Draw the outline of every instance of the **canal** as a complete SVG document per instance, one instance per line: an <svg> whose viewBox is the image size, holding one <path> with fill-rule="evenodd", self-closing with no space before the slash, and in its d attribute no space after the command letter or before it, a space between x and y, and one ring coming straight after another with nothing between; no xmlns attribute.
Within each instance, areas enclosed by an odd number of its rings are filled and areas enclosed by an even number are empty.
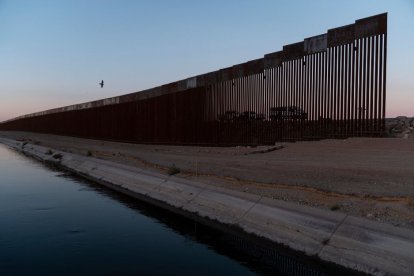
<svg viewBox="0 0 414 276"><path fill-rule="evenodd" d="M303 262L294 257L280 253L270 248L263 248L238 236L221 231L138 201L44 164L14 151L0 144L0 275L171 275L244 275L267 274L320 275L329 274L329 269L309 261Z"/></svg>

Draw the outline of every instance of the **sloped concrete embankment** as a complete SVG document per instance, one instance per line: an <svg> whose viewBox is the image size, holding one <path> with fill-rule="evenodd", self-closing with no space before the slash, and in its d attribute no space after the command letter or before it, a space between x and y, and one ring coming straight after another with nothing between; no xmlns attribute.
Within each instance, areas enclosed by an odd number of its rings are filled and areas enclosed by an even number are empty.
<svg viewBox="0 0 414 276"><path fill-rule="evenodd" d="M375 275L393 274L398 275L414 275L414 231L362 219L335 212L326 211L305 206L302 206L259 196L187 181L173 176L168 176L113 162L58 151L38 145L1 138L0 142L40 160L53 163L63 168L116 190L178 213L192 217L196 216L230 226L236 226L248 233L264 238L314 257L349 268Z"/></svg>

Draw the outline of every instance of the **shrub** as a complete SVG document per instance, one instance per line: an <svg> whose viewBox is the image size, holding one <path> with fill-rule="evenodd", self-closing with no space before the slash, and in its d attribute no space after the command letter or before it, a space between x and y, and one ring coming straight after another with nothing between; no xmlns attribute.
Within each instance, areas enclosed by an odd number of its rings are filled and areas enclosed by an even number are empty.
<svg viewBox="0 0 414 276"><path fill-rule="evenodd" d="M175 164L173 164L170 168L169 166L168 173L167 171L168 175L174 175L180 173L180 169L175 166Z"/></svg>
<svg viewBox="0 0 414 276"><path fill-rule="evenodd" d="M336 204L330 207L332 208L329 208L333 211L339 210L340 209L340 205Z"/></svg>
<svg viewBox="0 0 414 276"><path fill-rule="evenodd" d="M62 154L58 153L56 154L55 155L54 153L53 158L57 159L61 159L62 158Z"/></svg>

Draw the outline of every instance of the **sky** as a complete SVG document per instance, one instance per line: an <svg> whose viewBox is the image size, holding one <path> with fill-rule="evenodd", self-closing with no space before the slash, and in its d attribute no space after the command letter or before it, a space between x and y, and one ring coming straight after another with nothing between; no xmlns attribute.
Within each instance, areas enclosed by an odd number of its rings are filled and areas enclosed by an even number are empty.
<svg viewBox="0 0 414 276"><path fill-rule="evenodd" d="M259 58L268 53L281 50L284 45L301 41L305 38L324 33L329 29L353 23L357 19L388 11L387 118L400 115L414 116L414 50L414 0L347 0L339 1L317 0L259 0L211 0L205 1L185 0L21 0L0 0L0 122L23 114L135 92ZM105 85L102 90L97 83L105 79Z"/></svg>

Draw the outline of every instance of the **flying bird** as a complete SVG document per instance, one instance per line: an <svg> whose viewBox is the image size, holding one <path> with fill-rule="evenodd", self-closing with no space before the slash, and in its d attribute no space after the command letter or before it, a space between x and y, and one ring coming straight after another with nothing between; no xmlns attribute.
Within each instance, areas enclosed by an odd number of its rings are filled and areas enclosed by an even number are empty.
<svg viewBox="0 0 414 276"><path fill-rule="evenodd" d="M102 89L104 85L104 83L103 79L99 84L101 87Z"/></svg>

